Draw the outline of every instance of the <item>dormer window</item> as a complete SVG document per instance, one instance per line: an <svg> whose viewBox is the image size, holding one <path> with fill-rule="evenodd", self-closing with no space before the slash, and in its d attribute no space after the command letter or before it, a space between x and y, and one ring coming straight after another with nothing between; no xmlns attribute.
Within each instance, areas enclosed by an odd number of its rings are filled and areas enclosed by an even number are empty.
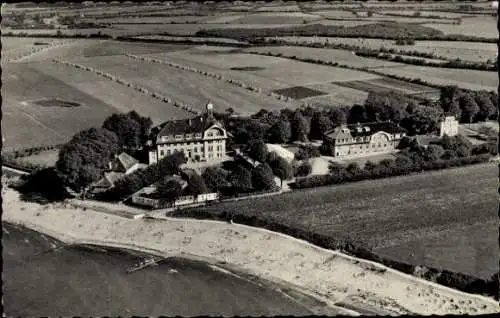
<svg viewBox="0 0 500 318"><path fill-rule="evenodd" d="M188 139L192 138L192 134L186 134L186 138Z"/></svg>
<svg viewBox="0 0 500 318"><path fill-rule="evenodd" d="M365 132L370 132L371 128L370 130L370 127L364 127Z"/></svg>
<svg viewBox="0 0 500 318"><path fill-rule="evenodd" d="M342 128L342 133L349 133L349 129L345 128L343 130Z"/></svg>
<svg viewBox="0 0 500 318"><path fill-rule="evenodd" d="M207 133L208 138L209 137L212 137L214 135L212 134L214 133L211 132Z"/></svg>
<svg viewBox="0 0 500 318"><path fill-rule="evenodd" d="M162 136L161 139L163 141L168 141L169 140L169 136Z"/></svg>
<svg viewBox="0 0 500 318"><path fill-rule="evenodd" d="M201 138L201 133L196 133L195 136L197 138Z"/></svg>
<svg viewBox="0 0 500 318"><path fill-rule="evenodd" d="M182 139L183 137L183 135L175 135L175 139L178 140Z"/></svg>

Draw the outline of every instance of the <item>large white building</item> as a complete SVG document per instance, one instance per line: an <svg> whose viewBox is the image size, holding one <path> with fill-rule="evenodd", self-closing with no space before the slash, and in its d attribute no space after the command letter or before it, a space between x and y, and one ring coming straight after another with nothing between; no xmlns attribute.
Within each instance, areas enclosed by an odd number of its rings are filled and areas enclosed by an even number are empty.
<svg viewBox="0 0 500 318"><path fill-rule="evenodd" d="M223 124L216 120L213 115L213 105L209 102L206 106L206 113L189 119L169 121L161 125L161 129L152 143L152 148L149 152L149 164L156 163L161 159L175 152L183 152L188 160L192 162L202 161L207 162L225 157L227 134Z"/></svg>
<svg viewBox="0 0 500 318"><path fill-rule="evenodd" d="M382 153L389 153L395 151L400 141L406 134L406 130L391 122L382 122L378 123L369 123L353 125L343 125L325 133L323 143L328 146L332 156L337 157L353 157L364 156Z"/></svg>

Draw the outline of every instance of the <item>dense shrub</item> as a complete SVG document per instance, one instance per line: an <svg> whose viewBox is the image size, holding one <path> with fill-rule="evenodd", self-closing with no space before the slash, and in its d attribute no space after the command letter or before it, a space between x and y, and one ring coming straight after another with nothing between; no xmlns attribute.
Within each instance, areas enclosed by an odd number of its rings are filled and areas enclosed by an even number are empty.
<svg viewBox="0 0 500 318"><path fill-rule="evenodd" d="M350 172L344 167L336 164L333 170L332 168L330 174L324 175L320 175L297 179L295 183L292 187L298 189L338 184L369 179L375 179L405 175L414 172L418 172L428 170L437 170L452 167L457 167L467 165L487 162L491 158L491 154L481 154L479 155L471 156L460 158L441 159L434 161L430 161L418 163L407 160L404 164L401 160L397 162L393 160L383 161L376 165L371 165L362 170L352 170L356 172Z"/></svg>
<svg viewBox="0 0 500 318"><path fill-rule="evenodd" d="M320 148L312 145L301 145L298 151L295 155L295 159L301 161L299 160L304 160L316 157L319 157L321 154L319 149Z"/></svg>

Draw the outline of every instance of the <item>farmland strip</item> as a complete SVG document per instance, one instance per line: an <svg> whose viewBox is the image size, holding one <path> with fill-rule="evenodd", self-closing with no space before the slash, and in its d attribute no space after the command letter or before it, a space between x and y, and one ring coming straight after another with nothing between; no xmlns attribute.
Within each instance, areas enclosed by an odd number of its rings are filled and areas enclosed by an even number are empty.
<svg viewBox="0 0 500 318"><path fill-rule="evenodd" d="M95 73L103 77L114 81L127 87L130 87L144 94L148 94L154 98L168 104L172 104L174 107L178 107L183 109L191 113L197 115L201 113L195 110L192 106L180 102L174 101L170 98L166 96L159 93L154 92L150 92L145 88L141 87L108 73L88 67L83 65L70 62L58 59L53 59L53 62L73 67Z"/></svg>
<svg viewBox="0 0 500 318"><path fill-rule="evenodd" d="M270 90L266 90L259 87L255 87L247 83L238 80L225 78L222 75L211 72L199 70L195 68L188 66L177 64L169 61L152 58L130 54L124 54L128 57L133 59L162 64L171 67L200 74L209 77L219 80L224 80L225 82L241 88L244 88L252 92L259 93L263 92L267 95L286 102L295 100L293 98L284 95L278 94Z"/></svg>

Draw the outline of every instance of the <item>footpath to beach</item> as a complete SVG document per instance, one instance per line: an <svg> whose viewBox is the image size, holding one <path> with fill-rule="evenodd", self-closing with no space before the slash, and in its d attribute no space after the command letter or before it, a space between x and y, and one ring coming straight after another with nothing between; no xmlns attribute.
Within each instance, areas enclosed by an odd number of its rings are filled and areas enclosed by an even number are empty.
<svg viewBox="0 0 500 318"><path fill-rule="evenodd" d="M373 312L397 315L408 313L425 315L434 314L483 314L500 312L500 307L494 299L461 292L398 272L382 265L348 256L341 253L320 248L285 235L243 225L212 221L167 218L159 219L133 219L67 204L42 205L20 201L18 192L3 188L3 221L27 227L68 243L89 244L118 247L138 250L165 257L179 257L205 261L230 270L235 270L292 288L315 297L334 307L341 306L349 308L369 308ZM342 313L348 315L357 314L346 309Z"/></svg>

